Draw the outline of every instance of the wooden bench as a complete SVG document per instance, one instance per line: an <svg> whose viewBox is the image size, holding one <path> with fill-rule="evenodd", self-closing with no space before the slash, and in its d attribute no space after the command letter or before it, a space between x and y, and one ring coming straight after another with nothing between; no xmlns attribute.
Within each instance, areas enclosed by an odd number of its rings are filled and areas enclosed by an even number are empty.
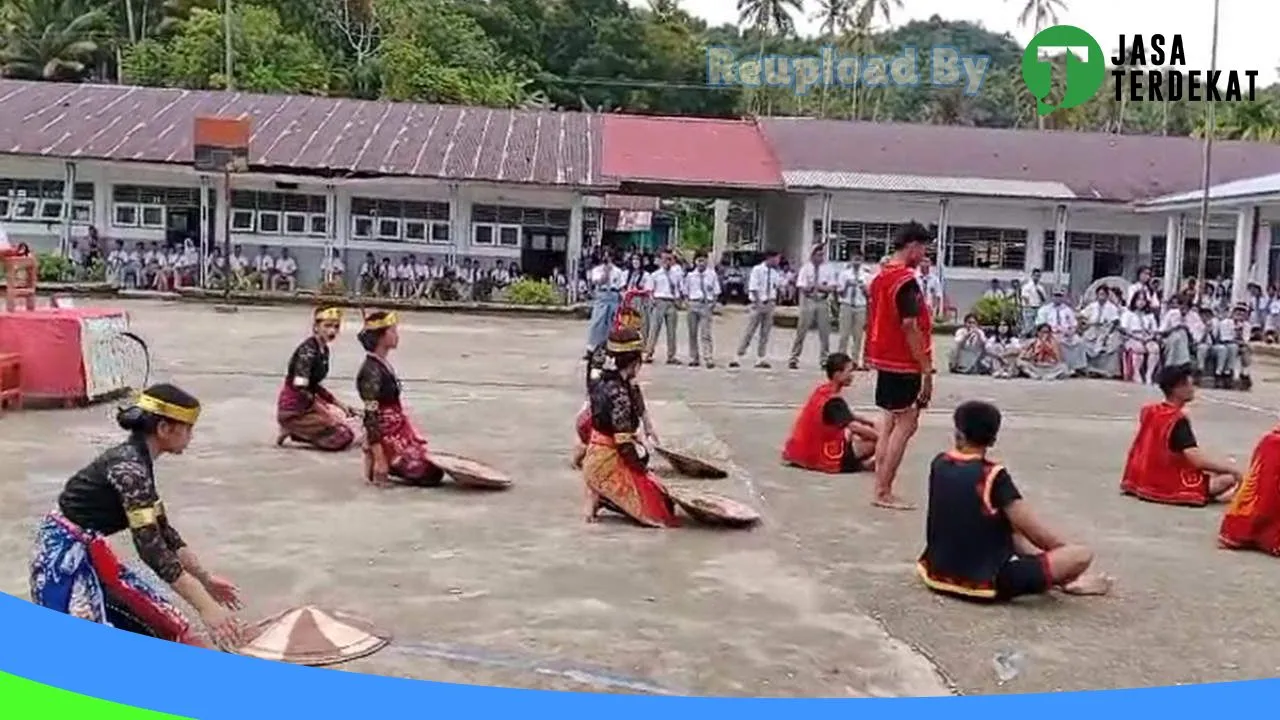
<svg viewBox="0 0 1280 720"><path fill-rule="evenodd" d="M11 354L0 354L0 413L7 409L22 410L23 404L21 362L21 355Z"/></svg>

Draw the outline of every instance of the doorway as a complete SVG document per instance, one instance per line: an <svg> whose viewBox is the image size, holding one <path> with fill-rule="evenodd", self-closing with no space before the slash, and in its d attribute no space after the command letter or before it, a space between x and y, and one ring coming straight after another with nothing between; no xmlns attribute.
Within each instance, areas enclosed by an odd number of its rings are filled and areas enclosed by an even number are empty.
<svg viewBox="0 0 1280 720"><path fill-rule="evenodd" d="M524 242L521 251L520 262L522 273L537 279L549 279L556 268L566 269L568 235L567 230L559 229L525 227L523 231Z"/></svg>
<svg viewBox="0 0 1280 720"><path fill-rule="evenodd" d="M166 244L171 248L181 248L184 240L191 239L193 243L197 243L200 235L199 228L199 210L195 208L172 208L167 208L166 217Z"/></svg>
<svg viewBox="0 0 1280 720"><path fill-rule="evenodd" d="M1116 252L1095 251L1093 263L1092 280L1096 281L1101 278L1113 276L1124 276L1125 258L1123 254Z"/></svg>

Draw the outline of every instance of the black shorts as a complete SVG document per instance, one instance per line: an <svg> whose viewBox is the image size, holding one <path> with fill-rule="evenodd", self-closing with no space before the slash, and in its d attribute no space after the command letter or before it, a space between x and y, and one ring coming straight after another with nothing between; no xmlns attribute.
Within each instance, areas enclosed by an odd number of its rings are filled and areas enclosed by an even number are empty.
<svg viewBox="0 0 1280 720"><path fill-rule="evenodd" d="M1009 600L1021 596L1042 594L1048 591L1052 584L1052 576L1046 554L1023 556L1015 555L1002 566L998 572L995 581L997 600Z"/></svg>
<svg viewBox="0 0 1280 720"><path fill-rule="evenodd" d="M877 374L875 393L875 405L882 409L893 412L905 410L915 406L922 388L922 375L918 373L906 373L892 372L880 370Z"/></svg>
<svg viewBox="0 0 1280 720"><path fill-rule="evenodd" d="M865 469L863 461L858 455L851 441L846 440L845 445L844 452L841 459L840 473L858 473Z"/></svg>

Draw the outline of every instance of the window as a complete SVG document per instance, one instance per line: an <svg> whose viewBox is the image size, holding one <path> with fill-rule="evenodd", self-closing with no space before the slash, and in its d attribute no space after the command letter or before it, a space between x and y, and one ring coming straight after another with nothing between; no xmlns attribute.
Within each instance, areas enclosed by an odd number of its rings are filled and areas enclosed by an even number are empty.
<svg viewBox="0 0 1280 720"><path fill-rule="evenodd" d="M420 220L404 220L404 239L408 241L421 242L426 240L427 232L427 225L426 221Z"/></svg>
<svg viewBox="0 0 1280 720"><path fill-rule="evenodd" d="M11 211L11 200L7 197L0 197L0 219L8 219Z"/></svg>
<svg viewBox="0 0 1280 720"><path fill-rule="evenodd" d="M477 223L473 225L472 240L472 244L477 245L484 245L491 246L495 244L496 226L491 224Z"/></svg>
<svg viewBox="0 0 1280 720"><path fill-rule="evenodd" d="M865 261L874 263L891 252L892 239L900 225L889 223L867 223L852 221L831 221L831 233L835 236L827 245L829 260L842 262L847 261L854 255L860 255ZM815 238L821 238L822 226L821 220L814 220ZM936 240L929 242L927 250L931 256L936 255Z"/></svg>
<svg viewBox="0 0 1280 720"><path fill-rule="evenodd" d="M113 207L113 225L119 227L135 227L139 225L139 209L137 205L125 203L116 203Z"/></svg>
<svg viewBox="0 0 1280 720"><path fill-rule="evenodd" d="M948 233L946 267L1016 270L1023 270L1026 256L1027 234L1025 229L1011 228L964 227L951 227Z"/></svg>
<svg viewBox="0 0 1280 720"><path fill-rule="evenodd" d="M265 234L280 234L282 221L282 213L273 211L259 211L257 214L257 227L258 233Z"/></svg>
<svg viewBox="0 0 1280 720"><path fill-rule="evenodd" d="M165 207L156 205L143 205L141 208L141 214L140 225L145 228L154 228L163 229L165 226Z"/></svg>
<svg viewBox="0 0 1280 720"><path fill-rule="evenodd" d="M445 222L432 222L430 229L430 242L434 244L451 244L451 227L449 223Z"/></svg>
<svg viewBox="0 0 1280 720"><path fill-rule="evenodd" d="M502 225L498 227L499 233L498 232L499 245L507 247L519 247L520 245L522 228L517 225Z"/></svg>
<svg viewBox="0 0 1280 720"><path fill-rule="evenodd" d="M93 219L93 205L92 201L75 201L72 205L72 218L73 222L81 224L91 224Z"/></svg>
<svg viewBox="0 0 1280 720"><path fill-rule="evenodd" d="M286 212L284 218L284 230L285 234L294 235L303 235L308 234L308 217L305 213L293 212Z"/></svg>
<svg viewBox="0 0 1280 720"><path fill-rule="evenodd" d="M317 236L327 236L327 215L323 213L313 213L308 216L308 226L309 234Z"/></svg>
<svg viewBox="0 0 1280 720"><path fill-rule="evenodd" d="M1067 249L1064 265L1064 272L1071 273L1073 251L1088 251L1110 253L1119 253L1129 248L1136 248L1138 244L1138 235L1132 235L1067 231ZM1055 269L1055 231L1047 230L1044 237L1043 270L1052 273ZM1131 254L1134 250L1128 250Z"/></svg>
<svg viewBox="0 0 1280 720"><path fill-rule="evenodd" d="M37 201L23 197L14 200L11 216L14 220L27 220L34 219L37 213Z"/></svg>
<svg viewBox="0 0 1280 720"><path fill-rule="evenodd" d="M401 239L401 221L396 218L379 218L377 224L377 235L379 239L386 240L397 240Z"/></svg>
<svg viewBox="0 0 1280 720"><path fill-rule="evenodd" d="M374 222L372 217L354 217L352 220L352 234L354 238L368 239L373 236L373 226Z"/></svg>
<svg viewBox="0 0 1280 720"><path fill-rule="evenodd" d="M239 209L233 209L231 219L231 228L232 232L249 233L253 232L256 224L255 216L255 212L251 210Z"/></svg>
<svg viewBox="0 0 1280 720"><path fill-rule="evenodd" d="M40 211L40 219L45 220L61 220L63 209L63 202L56 200L45 200L41 202Z"/></svg>

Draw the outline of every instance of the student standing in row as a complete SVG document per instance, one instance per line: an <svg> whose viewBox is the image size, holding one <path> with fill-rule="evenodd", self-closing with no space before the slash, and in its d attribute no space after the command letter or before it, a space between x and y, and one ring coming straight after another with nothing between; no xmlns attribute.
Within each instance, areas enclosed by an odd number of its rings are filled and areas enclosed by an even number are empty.
<svg viewBox="0 0 1280 720"><path fill-rule="evenodd" d="M721 291L718 276L713 268L708 267L707 257L705 253L699 252L694 257L694 270L685 275L683 293L688 301L688 315L687 319L691 365L697 367L704 359L706 368L714 368L713 321L713 311Z"/></svg>
<svg viewBox="0 0 1280 720"><path fill-rule="evenodd" d="M645 362L652 363L658 337L665 326L666 334L667 365L681 364L676 356L677 343L678 308L681 297L681 290L683 283L683 270L674 264L674 259L670 251L662 252L659 267L647 276L645 288L652 298L652 315L645 351Z"/></svg>
<svg viewBox="0 0 1280 720"><path fill-rule="evenodd" d="M797 369L807 335L816 326L820 346L819 363L823 363L828 356L831 324L830 307L830 294L836 289L836 272L825 259L826 247L819 243L811 251L809 261L799 270L796 280L796 287L800 295L800 310L788 365L790 369Z"/></svg>
<svg viewBox="0 0 1280 720"><path fill-rule="evenodd" d="M837 281L839 296L839 326L838 352L848 354L853 360L857 370L865 369L863 358L863 350L866 324L867 288L869 281L865 275L861 257L856 255L851 258L850 264L839 275Z"/></svg>
<svg viewBox="0 0 1280 720"><path fill-rule="evenodd" d="M739 367L747 351L753 337L758 333L757 356L756 368L770 368L767 358L768 345L779 291L783 277L778 269L780 254L776 251L768 251L765 260L753 267L748 279L748 297L751 308L748 323L738 346L736 356L729 366L733 368Z"/></svg>

